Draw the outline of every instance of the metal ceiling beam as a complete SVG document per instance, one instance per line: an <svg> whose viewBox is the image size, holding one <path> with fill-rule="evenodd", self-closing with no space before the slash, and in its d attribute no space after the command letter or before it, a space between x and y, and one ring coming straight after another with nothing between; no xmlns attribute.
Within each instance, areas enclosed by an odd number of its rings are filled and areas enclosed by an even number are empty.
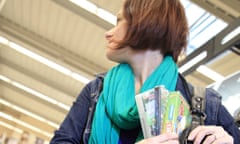
<svg viewBox="0 0 240 144"><path fill-rule="evenodd" d="M110 23L104 20L92 13L91 13L80 7L67 0L51 0L58 4L70 11L71 11L76 14L80 16L85 18L85 19L89 21L106 30L108 30L114 26Z"/></svg>
<svg viewBox="0 0 240 144"><path fill-rule="evenodd" d="M179 65L179 67L180 67L186 64L191 60L196 57L201 53L205 51L207 52L207 57L205 58L201 61L192 66L192 67L184 72L183 71L183 75L187 75L191 73L196 70L199 66L208 62L225 51L232 48L234 46L240 43L240 32L228 41L226 43L222 44L222 42L226 36L234 30L240 28L240 18L239 18L237 19L231 23L224 29L214 37L207 42L199 48L197 49L185 58Z"/></svg>
<svg viewBox="0 0 240 144"><path fill-rule="evenodd" d="M215 8L216 9L218 10L219 9L230 15L234 16L235 18L239 16L238 8L236 9L233 8L231 3L230 5L229 3L229 5L224 2L226 1L216 0L207 0L207 2L212 4ZM234 1L236 0L228 0L229 2L234 4Z"/></svg>
<svg viewBox="0 0 240 144"><path fill-rule="evenodd" d="M221 2L228 6L232 8L232 10L237 11L240 16L240 7L239 9L240 5L240 1L238 0L220 0Z"/></svg>
<svg viewBox="0 0 240 144"><path fill-rule="evenodd" d="M230 23L236 19L238 17L236 17L230 13L229 13L225 10L218 7L212 3L206 0L190 0L194 3L201 7L207 11L211 13L217 17L228 23Z"/></svg>

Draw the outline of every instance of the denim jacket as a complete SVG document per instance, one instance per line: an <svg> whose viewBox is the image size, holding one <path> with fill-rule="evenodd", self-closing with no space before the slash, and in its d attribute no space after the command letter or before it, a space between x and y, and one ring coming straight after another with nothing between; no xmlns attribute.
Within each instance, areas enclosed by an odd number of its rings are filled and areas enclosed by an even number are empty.
<svg viewBox="0 0 240 144"><path fill-rule="evenodd" d="M104 75L98 75L95 80L91 81L90 83L86 85L74 103L63 122L58 130L56 130L54 135L49 144L83 144L81 143L88 144L88 139L90 135L91 130L91 126L96 104L100 93L102 89L103 83ZM240 132L237 126L236 126L232 117L226 109L221 103L221 97L215 91L211 89L206 89L206 107L205 112L207 116L205 121L205 125L218 125L223 127L228 133L234 137L234 144L240 144ZM179 74L176 89L181 92L188 102L190 102L191 96L192 87L186 83L185 79ZM189 87L190 91L187 90ZM186 84L188 87L186 89Z"/></svg>

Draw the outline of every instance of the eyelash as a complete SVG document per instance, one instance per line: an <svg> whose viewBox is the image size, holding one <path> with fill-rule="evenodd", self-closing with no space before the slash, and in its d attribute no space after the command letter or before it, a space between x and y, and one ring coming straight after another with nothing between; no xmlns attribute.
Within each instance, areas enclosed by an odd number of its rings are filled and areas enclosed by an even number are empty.
<svg viewBox="0 0 240 144"><path fill-rule="evenodd" d="M117 24L120 20L121 22L121 18L117 18Z"/></svg>

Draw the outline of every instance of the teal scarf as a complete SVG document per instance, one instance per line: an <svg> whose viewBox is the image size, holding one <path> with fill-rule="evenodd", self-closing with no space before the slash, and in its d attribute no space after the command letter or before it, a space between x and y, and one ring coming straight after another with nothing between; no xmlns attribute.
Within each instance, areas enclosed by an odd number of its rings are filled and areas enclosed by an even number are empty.
<svg viewBox="0 0 240 144"><path fill-rule="evenodd" d="M133 72L131 68L128 64L119 64L111 69L105 76L104 81L103 90L99 97L98 103L97 103L92 125L92 129L89 141L90 144L117 144L119 140L120 129L131 129L135 128L140 125L140 122L136 105L135 100L135 83L134 76ZM173 60L171 56L166 56L161 63L152 73L143 84L139 92L143 92L156 86L157 85L164 85L168 90L173 91L175 90L178 74L178 70L177 66ZM143 139L142 132L141 132L138 139Z"/></svg>

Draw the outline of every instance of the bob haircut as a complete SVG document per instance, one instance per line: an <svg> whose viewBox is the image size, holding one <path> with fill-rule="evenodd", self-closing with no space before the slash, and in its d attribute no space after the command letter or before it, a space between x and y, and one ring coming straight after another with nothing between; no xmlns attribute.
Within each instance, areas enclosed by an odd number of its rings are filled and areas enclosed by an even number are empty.
<svg viewBox="0 0 240 144"><path fill-rule="evenodd" d="M168 55L172 56L175 62L177 62L179 55L186 50L188 33L188 25L185 13L184 8L179 0L125 0L123 7L123 15L126 19L128 24L127 32L123 40L119 44L119 49L125 46L129 46L135 50L143 50L148 49L155 50L159 49L164 56Z"/></svg>

